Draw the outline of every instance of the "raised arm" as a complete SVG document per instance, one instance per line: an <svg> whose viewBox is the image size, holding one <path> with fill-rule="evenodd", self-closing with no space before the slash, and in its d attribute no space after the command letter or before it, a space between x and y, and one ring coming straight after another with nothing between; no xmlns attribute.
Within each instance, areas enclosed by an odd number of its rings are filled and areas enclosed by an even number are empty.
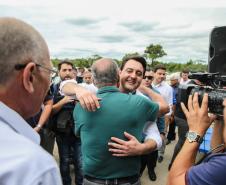
<svg viewBox="0 0 226 185"><path fill-rule="evenodd" d="M182 102L182 106L183 112L184 112L188 122L189 130L190 131L196 132L199 136L203 137L207 129L208 129L212 122L214 118L213 116L208 116L208 96L209 95L205 94L200 108L198 101L198 93L195 93L193 100L191 95L189 96L188 105L188 110ZM177 156L175 160L169 173L168 180L168 185L174 185L178 184L180 185L184 185L186 184L185 180L185 176L188 169L194 165L197 152L199 147L199 143L197 142L189 142L187 138L181 150Z"/></svg>
<svg viewBox="0 0 226 185"><path fill-rule="evenodd" d="M169 106L162 96L151 89L143 85L142 84L139 88L139 91L142 93L147 95L150 99L159 104L159 116L160 116L169 112L170 109Z"/></svg>
<svg viewBox="0 0 226 185"><path fill-rule="evenodd" d="M61 85L60 89L63 94L71 96L75 95L83 108L87 109L89 111L94 111L99 108L100 108L100 105L97 96L79 85L69 81L70 82L64 81Z"/></svg>
<svg viewBox="0 0 226 185"><path fill-rule="evenodd" d="M40 130L44 125L47 121L50 115L52 110L53 100L51 99L44 102L44 107L43 109L40 117L38 123L34 129L35 131L39 132Z"/></svg>

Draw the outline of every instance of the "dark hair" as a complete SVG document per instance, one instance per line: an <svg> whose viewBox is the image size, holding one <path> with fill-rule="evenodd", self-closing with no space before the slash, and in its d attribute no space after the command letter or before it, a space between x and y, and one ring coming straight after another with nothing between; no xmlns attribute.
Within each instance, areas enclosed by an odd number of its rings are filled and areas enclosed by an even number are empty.
<svg viewBox="0 0 226 185"><path fill-rule="evenodd" d="M74 68L73 63L66 59L64 60L62 60L58 65L58 71L60 71L62 64L67 64L72 66L72 68Z"/></svg>
<svg viewBox="0 0 226 185"><path fill-rule="evenodd" d="M153 70L155 72L159 69L165 70L166 72L166 68L163 64L159 64L155 66Z"/></svg>
<svg viewBox="0 0 226 185"><path fill-rule="evenodd" d="M182 73L185 73L189 74L189 70L188 69L184 69L183 68Z"/></svg>
<svg viewBox="0 0 226 185"><path fill-rule="evenodd" d="M129 60L134 60L141 64L143 66L144 72L143 74L145 74L147 63L144 57L138 56L133 56L129 57L126 57L122 62L120 69L123 70L124 67Z"/></svg>

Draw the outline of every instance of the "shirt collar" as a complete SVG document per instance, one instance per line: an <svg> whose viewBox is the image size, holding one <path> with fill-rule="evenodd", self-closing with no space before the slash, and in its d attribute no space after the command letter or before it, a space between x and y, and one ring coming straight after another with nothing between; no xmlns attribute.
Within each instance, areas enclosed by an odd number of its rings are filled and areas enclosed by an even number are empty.
<svg viewBox="0 0 226 185"><path fill-rule="evenodd" d="M39 144L40 144L40 138L39 134L34 131L30 126L17 112L10 108L2 102L0 100L0 118L3 122L9 126L16 132L20 134L33 141L34 143Z"/></svg>
<svg viewBox="0 0 226 185"><path fill-rule="evenodd" d="M154 87L158 87L161 86L162 82L157 84L152 83L153 88Z"/></svg>
<svg viewBox="0 0 226 185"><path fill-rule="evenodd" d="M99 89L98 90L97 94L100 94L108 92L119 92L119 89L115 86L107 86L103 87Z"/></svg>

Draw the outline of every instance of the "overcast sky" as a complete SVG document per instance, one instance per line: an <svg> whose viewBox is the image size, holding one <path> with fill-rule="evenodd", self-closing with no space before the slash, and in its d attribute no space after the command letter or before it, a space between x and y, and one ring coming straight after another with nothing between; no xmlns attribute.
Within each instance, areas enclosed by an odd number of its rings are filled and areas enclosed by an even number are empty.
<svg viewBox="0 0 226 185"><path fill-rule="evenodd" d="M0 16L7 16L19 18L31 24L42 33L48 44L52 58L72 58L87 57L96 54L106 57L121 59L125 53L138 52L142 54L146 46L150 44L161 44L168 55L161 60L171 62L171 61L183 63L190 59L207 61L208 55L209 35L211 30L216 26L221 26L226 25L226 0L56 0L52 1L44 0L0 0Z"/></svg>

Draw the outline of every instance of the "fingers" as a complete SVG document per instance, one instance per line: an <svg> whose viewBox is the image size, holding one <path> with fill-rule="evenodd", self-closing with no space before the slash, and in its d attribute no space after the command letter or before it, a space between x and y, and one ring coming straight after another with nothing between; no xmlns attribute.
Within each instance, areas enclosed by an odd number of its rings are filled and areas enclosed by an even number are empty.
<svg viewBox="0 0 226 185"><path fill-rule="evenodd" d="M202 104L201 105L201 109L204 109L206 113L208 110L208 95L206 92L203 97Z"/></svg>
<svg viewBox="0 0 226 185"><path fill-rule="evenodd" d="M90 95L89 97L88 95L87 100L87 106L89 109L87 110L92 111L94 111L92 112L96 111L96 108L95 103Z"/></svg>
<svg viewBox="0 0 226 185"><path fill-rule="evenodd" d="M76 91L76 95L80 103L83 108L88 110L89 111L95 111L95 110L100 108L100 104L98 100L101 100L97 98L96 95L85 89L83 87L77 86Z"/></svg>
<svg viewBox="0 0 226 185"><path fill-rule="evenodd" d="M125 137L129 139L129 140L134 139L134 136L128 133L129 132L124 132Z"/></svg>
<svg viewBox="0 0 226 185"><path fill-rule="evenodd" d="M81 97L78 99L83 109L87 109L88 110L88 108L87 108L85 103L84 98Z"/></svg>
<svg viewBox="0 0 226 185"><path fill-rule="evenodd" d="M87 94L79 98L79 103L80 101L81 106L89 111L97 111L95 110L100 108L100 104L98 100L101 100L99 99L94 95L92 93L88 93L90 94Z"/></svg>
<svg viewBox="0 0 226 185"><path fill-rule="evenodd" d="M188 109L189 111L193 109L192 100L192 95L189 95L188 102Z"/></svg>
<svg viewBox="0 0 226 185"><path fill-rule="evenodd" d="M96 97L95 95L91 94L92 108L94 110L96 110L96 108L99 109L100 107L100 103L98 102L102 99Z"/></svg>
<svg viewBox="0 0 226 185"><path fill-rule="evenodd" d="M117 149L121 151L124 151L128 148L126 146L119 144L111 142L109 142L108 145L110 147L109 150L110 151Z"/></svg>
<svg viewBox="0 0 226 185"><path fill-rule="evenodd" d="M123 140L115 137L111 137L111 141L114 141L112 142L117 143L121 145L125 145L126 143L127 142Z"/></svg>
<svg viewBox="0 0 226 185"><path fill-rule="evenodd" d="M196 92L193 97L192 105L194 110L198 110L199 108L198 95L198 93ZM190 110L190 109L189 108L189 110Z"/></svg>

